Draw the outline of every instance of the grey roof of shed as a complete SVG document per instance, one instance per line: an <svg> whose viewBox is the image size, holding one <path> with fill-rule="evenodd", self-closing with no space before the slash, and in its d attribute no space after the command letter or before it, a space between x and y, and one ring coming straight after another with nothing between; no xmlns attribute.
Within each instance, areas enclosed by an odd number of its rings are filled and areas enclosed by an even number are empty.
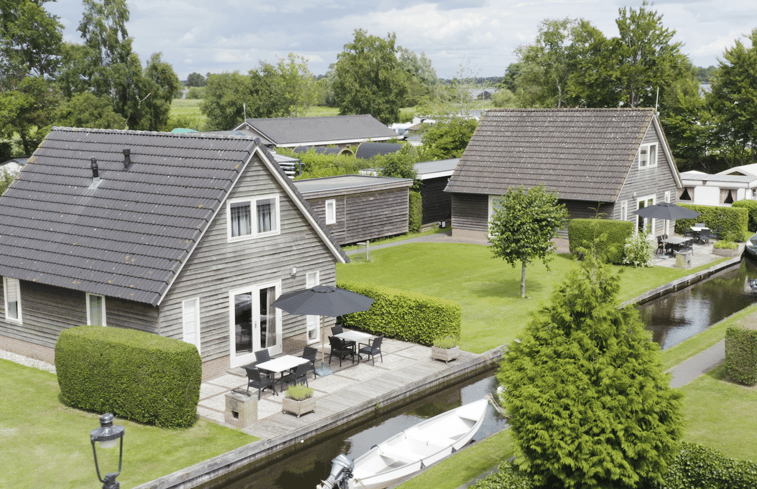
<svg viewBox="0 0 757 489"><path fill-rule="evenodd" d="M320 145L341 143L360 142L368 140L384 140L398 137L395 132L370 115L352 115L321 117L263 118L247 119L234 130L244 130L245 126L249 126L277 146L311 145L316 144Z"/></svg>
<svg viewBox="0 0 757 489"><path fill-rule="evenodd" d="M456 168L461 158L453 158L451 159L421 162L415 163L415 169L419 179L424 180L430 178L435 178L439 177L450 176Z"/></svg>
<svg viewBox="0 0 757 489"><path fill-rule="evenodd" d="M561 199L601 202L615 202L647 130L653 122L659 130L653 109L499 109L486 111L446 189L450 192L495 195L502 195L515 186L531 187L541 185L559 194ZM666 145L664 134L660 131L661 145Z"/></svg>
<svg viewBox="0 0 757 489"><path fill-rule="evenodd" d="M384 155L399 152L403 147L403 145L398 143L388 143L366 142L362 142L358 147L355 154L356 158L365 159L369 159L378 155Z"/></svg>
<svg viewBox="0 0 757 489"><path fill-rule="evenodd" d="M343 175L339 176L299 180L293 182L301 194L306 198L321 197L331 195L337 195L387 189L409 187L413 185L413 180L401 178L369 176L365 175Z"/></svg>
<svg viewBox="0 0 757 489"><path fill-rule="evenodd" d="M280 181L315 226L319 227L306 203L273 161L272 155L253 140L237 137L87 129L53 128L16 180L0 199L0 275L155 305L160 302L255 152L262 152L261 159L270 171L279 173ZM101 181L94 190L90 160L97 159ZM325 229L320 229L321 237L331 242L333 254L345 257ZM125 170L122 149L131 150L131 166Z"/></svg>

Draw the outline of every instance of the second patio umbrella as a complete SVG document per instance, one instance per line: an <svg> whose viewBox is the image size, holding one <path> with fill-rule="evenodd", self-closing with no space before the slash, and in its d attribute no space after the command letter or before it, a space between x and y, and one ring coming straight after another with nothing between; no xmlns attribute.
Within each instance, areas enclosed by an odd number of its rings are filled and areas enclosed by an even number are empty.
<svg viewBox="0 0 757 489"><path fill-rule="evenodd" d="M272 306L294 315L314 315L334 317L355 312L368 311L375 299L353 292L332 286L323 286L319 285L308 289L299 290L284 294L271 304ZM325 365L325 353L323 330L321 335L322 359L322 370ZM322 318L322 325L326 320Z"/></svg>
<svg viewBox="0 0 757 489"><path fill-rule="evenodd" d="M693 219L699 216L698 212L678 206L672 203L662 203L651 206L644 207L635 211L636 214L644 218L658 219L663 220Z"/></svg>

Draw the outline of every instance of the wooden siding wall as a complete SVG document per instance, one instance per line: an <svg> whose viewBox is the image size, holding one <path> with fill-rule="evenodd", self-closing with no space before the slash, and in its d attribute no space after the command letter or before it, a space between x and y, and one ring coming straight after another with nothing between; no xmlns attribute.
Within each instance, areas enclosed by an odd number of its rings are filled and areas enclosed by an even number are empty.
<svg viewBox="0 0 757 489"><path fill-rule="evenodd" d="M273 194L279 195L280 211L280 234L230 243L227 240L227 218L225 205L206 232L202 240L161 305L160 332L163 336L181 339L183 335L182 316L182 301L194 298L200 298L201 354L204 362L230 356L229 292L232 290L281 280L281 294L305 288L307 272L319 271L320 284L335 285L336 278L334 257L301 213L289 199L271 174L254 158L230 195L229 199L245 198ZM282 314L283 339L305 334L306 317ZM290 271L293 266L298 267L296 276L291 276Z"/></svg>
<svg viewBox="0 0 757 489"><path fill-rule="evenodd" d="M664 142L660 140L652 123L645 133L642 144L658 143L657 162L657 167L639 168L639 163L638 151L635 156L627 177L616 202L612 214L612 219L620 219L622 201L628 201L627 220L636 222L637 199L649 195L655 195L655 203L663 203L665 192L670 192L670 202L676 204L678 195L677 188L673 172L666 157L663 147ZM664 233L664 221L656 220L653 234L659 235ZM675 221L670 221L670 230L672 231ZM636 197L632 196L636 192Z"/></svg>
<svg viewBox="0 0 757 489"><path fill-rule="evenodd" d="M86 294L79 291L20 280L22 324L5 320L4 301L0 300L0 334L22 341L26 341L53 349L61 332L68 328L87 324ZM148 305L124 300L106 297L106 322L109 327L126 327L151 332L157 332L158 310ZM0 297L2 297L2 283L0 279Z"/></svg>
<svg viewBox="0 0 757 489"><path fill-rule="evenodd" d="M451 218L452 200L451 194L444 192L449 179L449 177L442 177L426 180L424 181L421 187L422 205L423 215L422 224L426 224L435 223L443 220L448 222Z"/></svg>
<svg viewBox="0 0 757 489"><path fill-rule="evenodd" d="M325 201L334 199L336 204L336 223L327 226L335 240L341 245L367 240L407 233L409 228L409 188L402 188L383 191L368 192L307 199L317 218L325 223Z"/></svg>
<svg viewBox="0 0 757 489"><path fill-rule="evenodd" d="M488 234L488 195L483 195L454 193L451 198L452 216L452 225L453 231L466 231L480 233Z"/></svg>
<svg viewBox="0 0 757 489"><path fill-rule="evenodd" d="M610 203L593 203L582 201L578 201L564 200L560 199L558 203L564 204L568 212L569 219L576 219L593 218L597 216L597 210L598 210L600 217L609 218L613 215L614 209L614 204ZM566 227L558 231L558 238L568 238L568 231Z"/></svg>

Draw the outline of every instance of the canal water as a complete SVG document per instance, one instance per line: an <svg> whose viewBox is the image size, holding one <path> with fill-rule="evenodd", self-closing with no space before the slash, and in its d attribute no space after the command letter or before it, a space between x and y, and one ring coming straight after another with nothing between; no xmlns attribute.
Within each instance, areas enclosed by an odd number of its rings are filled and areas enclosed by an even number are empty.
<svg viewBox="0 0 757 489"><path fill-rule="evenodd" d="M353 460L367 451L374 445L422 421L459 406L482 398L496 389L497 384L492 372L490 371L453 387L446 389L381 416L349 431L340 434L315 446L302 451L247 475L242 479L225 486L229 489L313 489L330 473L332 459L341 454L345 454ZM485 420L472 441L478 441L505 428L506 420L489 404Z"/></svg>
<svg viewBox="0 0 757 489"><path fill-rule="evenodd" d="M719 273L705 280L680 291L667 295L643 305L639 309L642 320L653 335L653 340L659 344L663 350L683 341L708 328L712 325L756 302L757 294L750 289L749 280L757 278L757 267L751 259L743 259L740 265Z"/></svg>

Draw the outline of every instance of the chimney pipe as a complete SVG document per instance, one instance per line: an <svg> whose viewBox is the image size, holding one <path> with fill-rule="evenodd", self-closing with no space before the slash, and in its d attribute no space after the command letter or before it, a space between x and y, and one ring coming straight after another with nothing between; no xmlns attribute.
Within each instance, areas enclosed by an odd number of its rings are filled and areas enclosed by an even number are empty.
<svg viewBox="0 0 757 489"><path fill-rule="evenodd" d="M91 163L91 167L93 176L93 179L99 179L99 173L98 166L96 158L92 158L90 159Z"/></svg>
<svg viewBox="0 0 757 489"><path fill-rule="evenodd" d="M129 168L131 164L130 155L130 150L128 147L127 149L123 149L124 161L124 168L127 169Z"/></svg>

